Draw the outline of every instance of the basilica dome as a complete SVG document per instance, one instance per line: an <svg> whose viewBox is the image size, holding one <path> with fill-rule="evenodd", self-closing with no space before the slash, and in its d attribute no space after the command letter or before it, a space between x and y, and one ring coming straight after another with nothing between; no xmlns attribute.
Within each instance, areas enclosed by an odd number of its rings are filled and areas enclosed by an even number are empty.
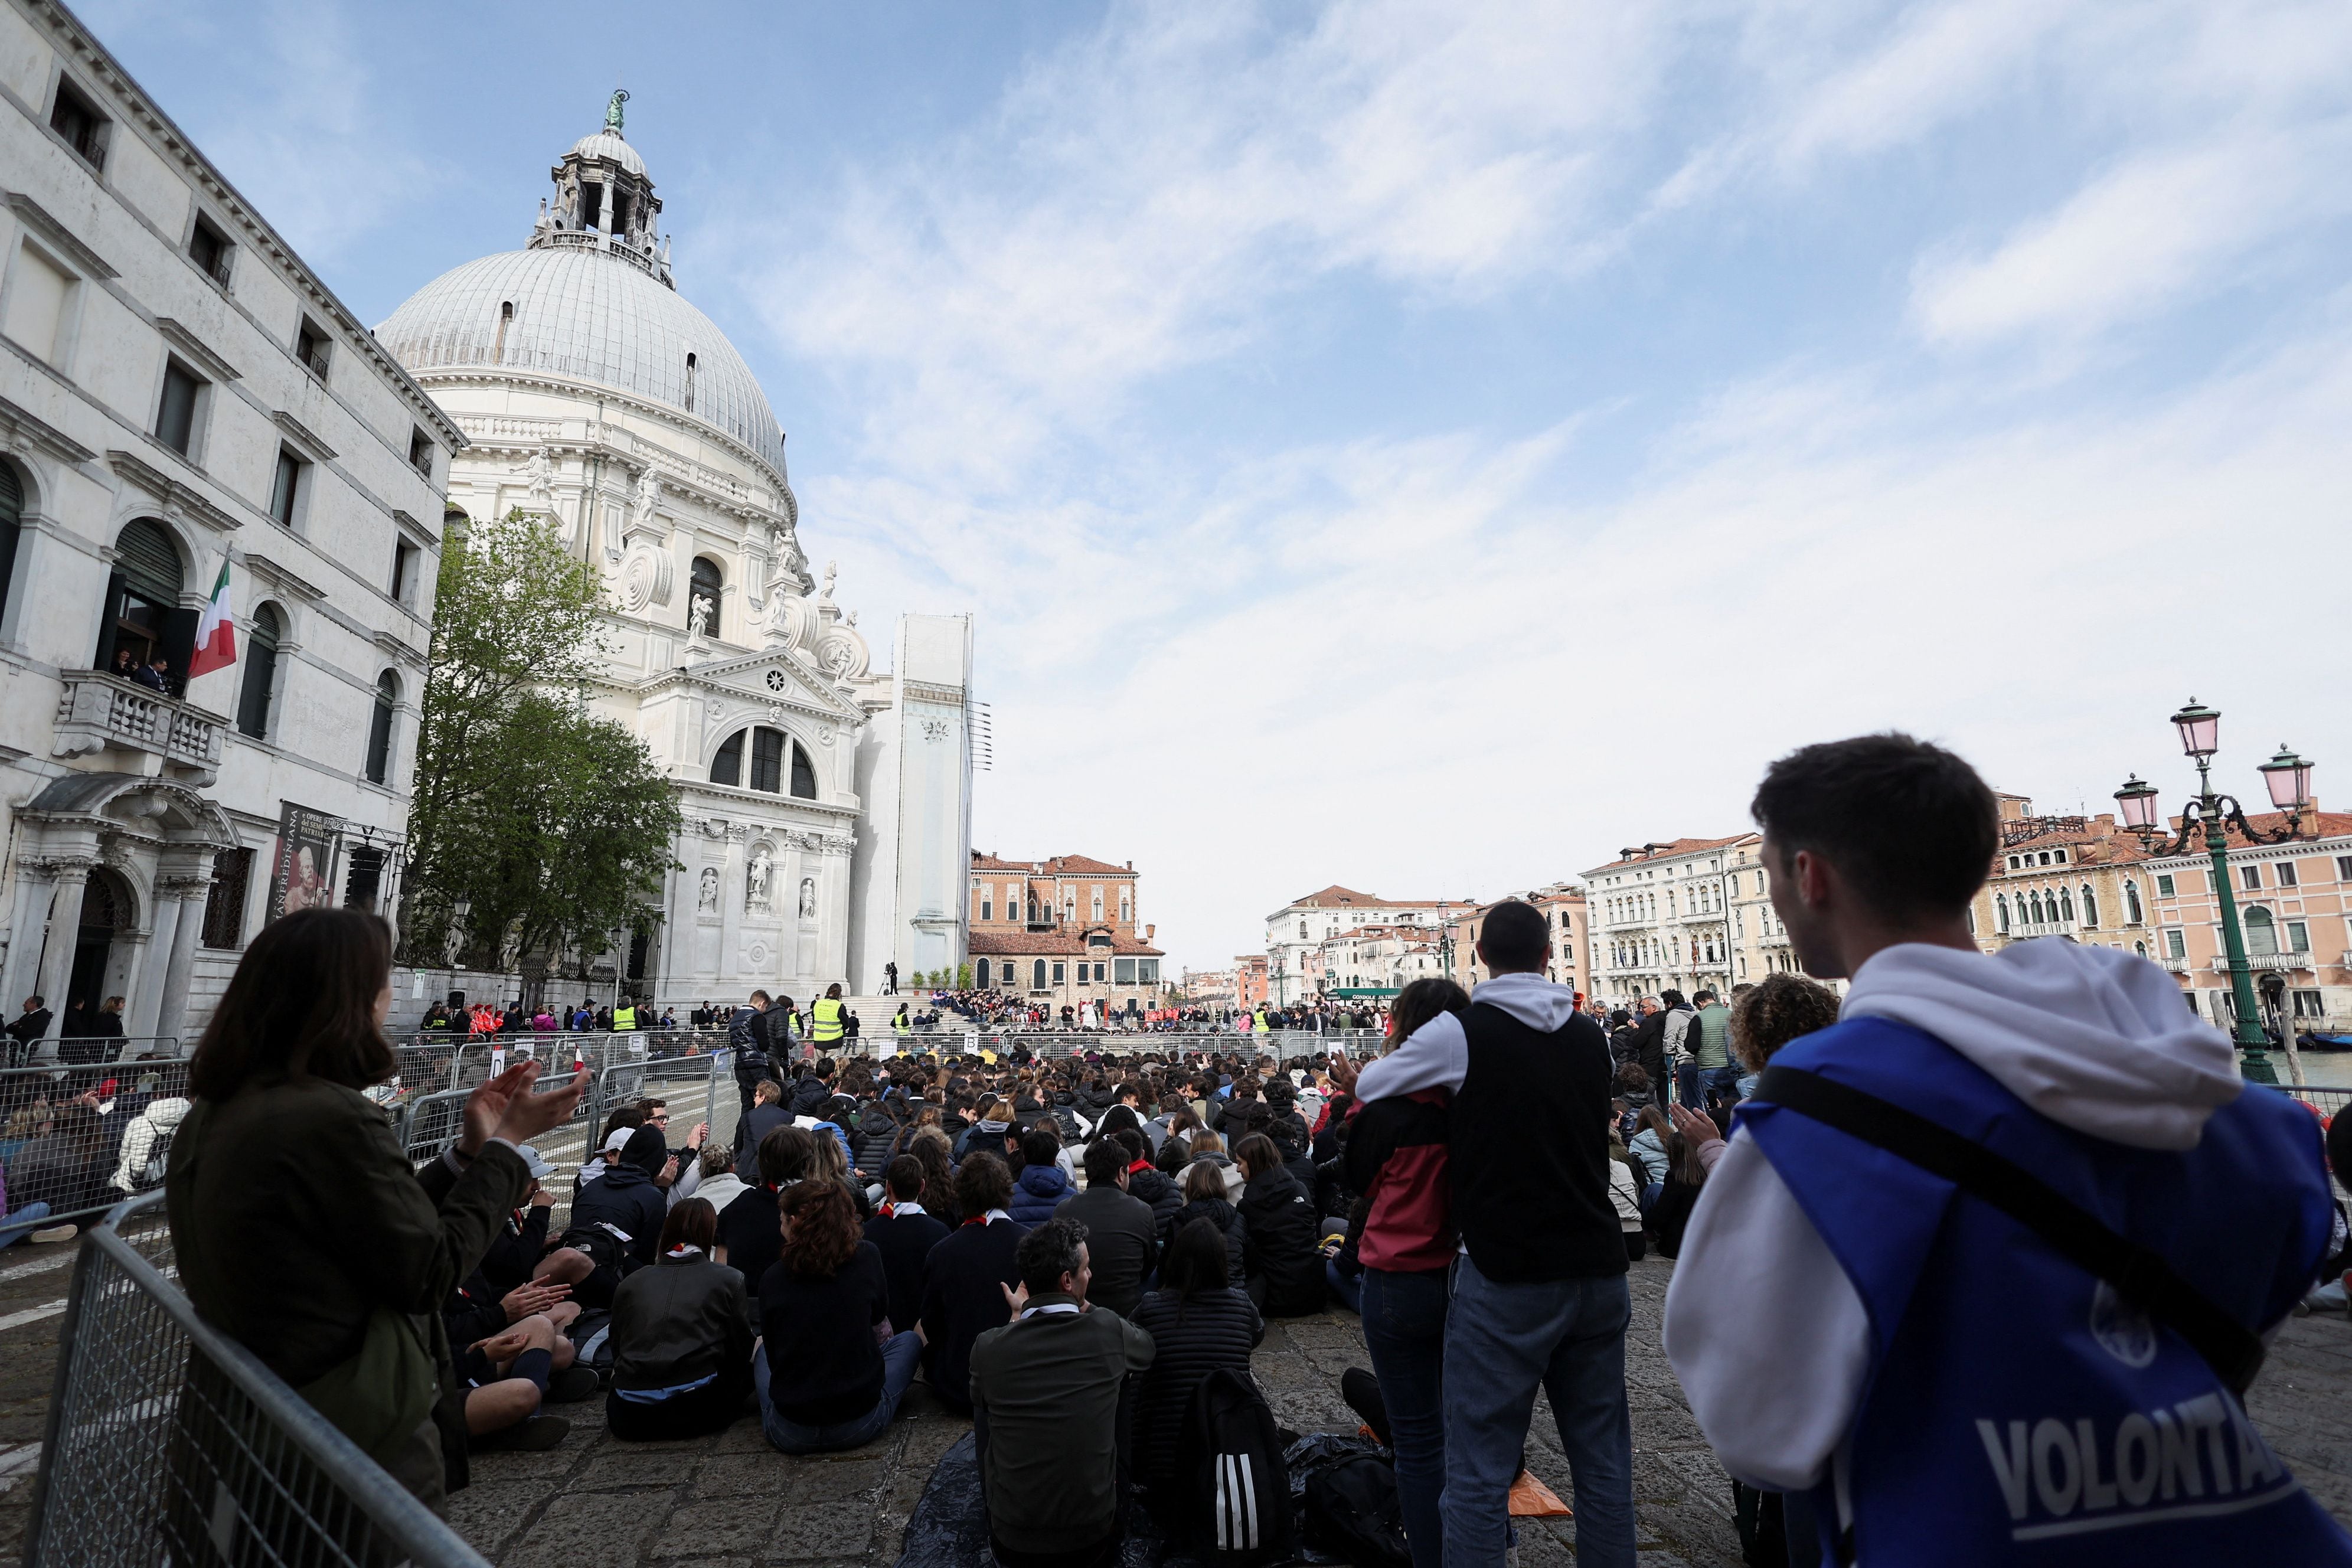
<svg viewBox="0 0 2352 1568"><path fill-rule="evenodd" d="M429 383L437 372L502 373L560 378L614 391L690 416L720 431L784 479L782 437L767 399L741 356L707 317L676 292L666 238L656 232L663 205L642 158L621 132L623 92L615 92L603 129L576 142L551 173L556 188L551 205L544 202L525 249L486 257L452 269L418 290L375 331L379 342L411 374Z"/></svg>
<svg viewBox="0 0 2352 1568"><path fill-rule="evenodd" d="M642 268L635 257L596 248L548 248L495 254L456 268L419 289L375 331L380 342L408 372L428 382L436 371L460 370L546 374L594 384L688 414L721 430L783 476L783 443L774 414L747 363L708 317Z"/></svg>

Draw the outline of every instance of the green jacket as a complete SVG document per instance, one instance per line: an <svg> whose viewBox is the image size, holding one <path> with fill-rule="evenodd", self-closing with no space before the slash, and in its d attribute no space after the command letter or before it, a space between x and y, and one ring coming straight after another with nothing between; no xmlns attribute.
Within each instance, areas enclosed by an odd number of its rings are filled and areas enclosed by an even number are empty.
<svg viewBox="0 0 2352 1568"><path fill-rule="evenodd" d="M1685 1042L1691 1050L1695 1065L1702 1069L1720 1068L1732 1065L1728 1044L1730 1009L1719 1003L1716 1003L1698 1011Z"/></svg>
<svg viewBox="0 0 2352 1568"><path fill-rule="evenodd" d="M510 1210L526 1201L529 1168L511 1147L488 1143L461 1173L448 1157L413 1171L383 1110L353 1089L320 1080L256 1079L226 1101L195 1100L175 1136L165 1186L180 1283L203 1318L241 1343L355 1437L368 1410L353 1415L308 1390L363 1355L373 1368L395 1320L384 1318L372 1344L369 1326L380 1309L405 1319L438 1379L430 1412L440 1435L439 1456L422 1455L415 1435L373 1453L427 1503L467 1483L463 1392L456 1378L440 1310L461 1281L478 1266ZM396 1401L394 1390L352 1390L361 1400Z"/></svg>

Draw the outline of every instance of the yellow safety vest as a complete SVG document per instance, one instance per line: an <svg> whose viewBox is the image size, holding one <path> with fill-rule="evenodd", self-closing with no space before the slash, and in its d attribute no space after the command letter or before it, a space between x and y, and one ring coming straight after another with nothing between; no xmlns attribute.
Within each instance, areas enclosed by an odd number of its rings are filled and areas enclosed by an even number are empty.
<svg viewBox="0 0 2352 1568"><path fill-rule="evenodd" d="M911 1025L904 1014L893 1016L892 1025L894 1032L901 1036L911 1034Z"/></svg>
<svg viewBox="0 0 2352 1568"><path fill-rule="evenodd" d="M613 1026L615 1031L633 1031L636 1028L635 1006L617 1006L613 1013Z"/></svg>
<svg viewBox="0 0 2352 1568"><path fill-rule="evenodd" d="M842 1038L844 1034L843 1018L845 1009L844 1002L831 998L821 998L814 1004L814 1022L813 1039L819 1044L835 1042Z"/></svg>

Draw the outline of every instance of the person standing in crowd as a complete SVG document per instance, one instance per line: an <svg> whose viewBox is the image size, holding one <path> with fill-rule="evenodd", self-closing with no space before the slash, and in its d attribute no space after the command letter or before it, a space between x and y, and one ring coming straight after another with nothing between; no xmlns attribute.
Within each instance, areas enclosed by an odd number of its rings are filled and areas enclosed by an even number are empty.
<svg viewBox="0 0 2352 1568"><path fill-rule="evenodd" d="M7 1025L5 1033L9 1042L7 1066L13 1068L26 1065L36 1048L46 1036L53 1016L42 995L36 994L25 998L19 1016Z"/></svg>
<svg viewBox="0 0 2352 1568"><path fill-rule="evenodd" d="M1578 1563L1633 1568L1635 1539L1630 1424L1624 1381L1624 1335L1631 1310L1626 1256L1607 1173L1612 1064L1600 1026L1574 1007L1574 991L1542 978L1550 950L1549 921L1528 903L1510 899L1486 911L1475 950L1488 974L1465 1014L1441 1013L1349 1084L1344 1059L1334 1058L1334 1081L1366 1101L1438 1087L1451 1091L1447 1153L1454 1220L1464 1240L1444 1340L1445 1482L1441 1506L1448 1568L1500 1568L1509 1546L1508 1490L1518 1475L1537 1388L1548 1393L1575 1490Z"/></svg>
<svg viewBox="0 0 2352 1568"><path fill-rule="evenodd" d="M848 1010L842 999L842 986L837 983L829 985L824 995L812 1005L811 1040L820 1054L829 1054L839 1046L845 1034L845 1021Z"/></svg>
<svg viewBox="0 0 2352 1568"><path fill-rule="evenodd" d="M1401 1510L1415 1568L1442 1568L1444 1549L1438 1501L1444 1481L1443 1373L1448 1279L1458 1244L1448 1199L1446 1160L1449 1093L1433 1087L1362 1105L1354 1117L1343 1152L1347 1184L1363 1195L1367 1213L1357 1244L1362 1268L1360 1307L1366 1344L1389 1420ZM1426 977L1405 985L1391 1006L1390 1050L1441 1013L1459 1016L1470 1006L1470 996L1452 980Z"/></svg>
<svg viewBox="0 0 2352 1568"><path fill-rule="evenodd" d="M897 994L898 988L898 969L894 961L885 964L886 994Z"/></svg>
<svg viewBox="0 0 2352 1568"><path fill-rule="evenodd" d="M444 1157L415 1169L379 1107L361 1091L391 1077L396 1065L382 1027L391 1005L391 931L378 916L354 910L308 909L267 924L247 947L188 1066L193 1103L173 1142L165 1191L181 1285L205 1320L244 1345L423 1502L433 1508L467 1481L465 1400L440 1311L530 1191L531 1173L517 1146L568 1121L590 1080L584 1070L552 1093L532 1092L539 1064L520 1062L477 1087L464 1103L459 1135Z"/></svg>
<svg viewBox="0 0 2352 1568"><path fill-rule="evenodd" d="M786 1191L781 1202L782 1244L780 1260L764 1275L758 1296L763 1343L752 1364L765 1437L772 1447L788 1455L862 1447L887 1428L915 1371L922 1347L919 1337L889 1331L887 1282L879 1252L860 1235L856 1211L846 1188L838 1182L810 1179Z"/></svg>
<svg viewBox="0 0 2352 1568"><path fill-rule="evenodd" d="M638 1270L622 1282L613 1299L610 1335L614 1368L606 1408L608 1427L617 1440L646 1441L690 1437L723 1429L741 1413L751 1394L752 1311L740 1273L712 1259L717 1214L702 1197L683 1199L666 1217L654 1267Z"/></svg>
<svg viewBox="0 0 2352 1568"><path fill-rule="evenodd" d="M1727 1112L1738 1100L1738 1080L1741 1076L1729 1053L1730 1011L1712 990L1701 990L1693 997L1697 1010L1684 1034L1698 1090L1691 1108L1703 1110L1712 1098Z"/></svg>
<svg viewBox="0 0 2352 1568"><path fill-rule="evenodd" d="M992 1549L1002 1568L1108 1568L1118 1561L1120 1484L1125 1469L1117 1420L1124 1381L1154 1362L1154 1340L1113 1310L1088 1310L1089 1266L1086 1227L1073 1219L1056 1216L1022 1237L1015 1253L1021 1285L1004 1295L1013 1321L980 1335L971 1352L970 1387Z"/></svg>
<svg viewBox="0 0 2352 1568"><path fill-rule="evenodd" d="M1664 1342L1702 1429L1733 1477L1788 1492L1792 1536L1811 1512L1822 1561L1972 1564L2352 1563L2352 1538L2294 1480L2246 1416L2240 1397L2261 1363L2263 1340L2307 1290L2330 1240L2331 1198L2315 1119L2280 1094L2243 1085L2229 1038L2183 1008L2177 983L2154 964L2113 947L2042 940L1979 952L1968 917L1999 846L1996 797L1963 759L1899 733L1803 747L1770 766L1752 803L1775 908L1808 974L1851 980L1841 1022L1785 1045L1772 1058L1695 1209L1664 1306Z"/></svg>
<svg viewBox="0 0 2352 1568"><path fill-rule="evenodd" d="M1696 1012L1679 990L1670 988L1662 992L1661 1040L1665 1062L1673 1073L1676 1090L1675 1098L1681 1103L1696 1107L1698 1103L1697 1070L1692 1058L1689 1030Z"/></svg>

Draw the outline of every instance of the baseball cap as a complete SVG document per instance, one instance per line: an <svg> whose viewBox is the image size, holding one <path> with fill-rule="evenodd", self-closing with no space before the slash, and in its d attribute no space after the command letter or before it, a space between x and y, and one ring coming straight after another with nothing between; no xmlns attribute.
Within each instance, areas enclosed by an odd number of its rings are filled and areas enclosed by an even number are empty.
<svg viewBox="0 0 2352 1568"><path fill-rule="evenodd" d="M518 1152L524 1160L533 1179L542 1180L555 1172L556 1166L543 1158L532 1145L518 1145Z"/></svg>

